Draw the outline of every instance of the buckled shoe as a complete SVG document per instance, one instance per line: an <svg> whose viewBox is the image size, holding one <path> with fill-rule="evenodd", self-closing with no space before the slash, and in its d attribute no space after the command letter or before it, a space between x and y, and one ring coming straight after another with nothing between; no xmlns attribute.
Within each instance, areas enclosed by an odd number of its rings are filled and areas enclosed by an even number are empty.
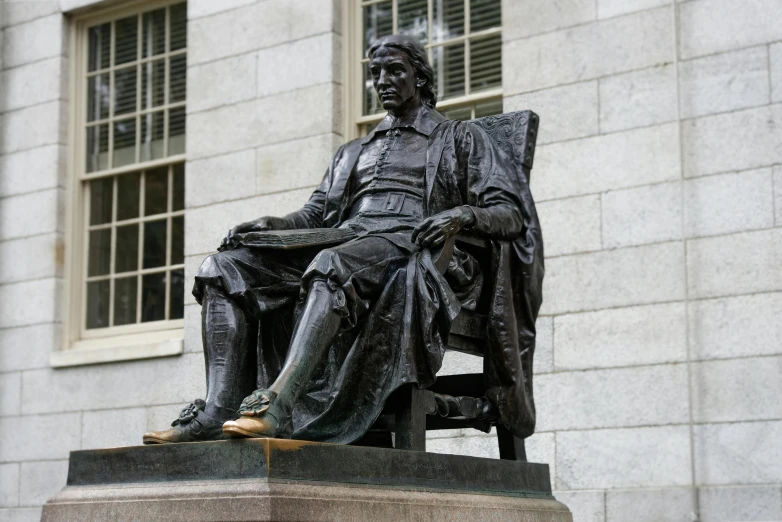
<svg viewBox="0 0 782 522"><path fill-rule="evenodd" d="M204 413L205 401L198 399L181 411L178 418L172 422L172 427L166 430L149 432L143 435L143 444L159 444L202 441L223 440L227 438L222 429L222 423Z"/></svg>
<svg viewBox="0 0 782 522"><path fill-rule="evenodd" d="M242 402L239 411L240 417L236 420L224 422L222 429L227 436L234 438L290 438L292 431L291 415L278 399L277 393L267 390L256 390Z"/></svg>

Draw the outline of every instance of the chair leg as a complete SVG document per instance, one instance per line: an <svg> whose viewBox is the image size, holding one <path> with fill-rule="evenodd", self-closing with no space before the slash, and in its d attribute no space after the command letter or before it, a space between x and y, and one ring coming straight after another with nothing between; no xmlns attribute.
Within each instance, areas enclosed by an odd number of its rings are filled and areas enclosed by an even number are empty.
<svg viewBox="0 0 782 522"><path fill-rule="evenodd" d="M506 460L526 461L526 455L524 439L516 437L505 426L497 424L496 428L499 448L500 458Z"/></svg>
<svg viewBox="0 0 782 522"><path fill-rule="evenodd" d="M415 385L409 384L398 389L400 406L395 415L395 448L418 451L425 451L426 439L426 399L424 390L419 390Z"/></svg>

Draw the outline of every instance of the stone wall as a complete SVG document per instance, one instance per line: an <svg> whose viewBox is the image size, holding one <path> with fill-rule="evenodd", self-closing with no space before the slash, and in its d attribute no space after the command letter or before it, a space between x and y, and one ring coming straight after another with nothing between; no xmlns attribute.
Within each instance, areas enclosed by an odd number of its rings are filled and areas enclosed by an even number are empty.
<svg viewBox="0 0 782 522"><path fill-rule="evenodd" d="M550 463L557 496L573 509L576 521L687 520L697 511L704 520L782 520L782 378L782 88L782 5L776 0L586 0L503 0L505 111L530 108L541 114L541 130L532 183L546 239L547 275L535 365L539 432L527 441L530 460ZM198 305L189 296L185 312L185 354L174 357L52 370L48 356L60 343L68 101L67 12L102 5L94 0L0 2L0 507L0 520L37 520L41 504L64 484L69 450L138 444L144 430L165 428L182 406L204 393ZM286 213L303 203L342 139L341 2L337 0L189 0L186 264L188 280L231 225L260 215ZM497 457L496 437L467 432L429 434L429 450ZM449 353L444 372L480 371L480 360ZM325 57L315 62L306 55L313 48Z"/></svg>

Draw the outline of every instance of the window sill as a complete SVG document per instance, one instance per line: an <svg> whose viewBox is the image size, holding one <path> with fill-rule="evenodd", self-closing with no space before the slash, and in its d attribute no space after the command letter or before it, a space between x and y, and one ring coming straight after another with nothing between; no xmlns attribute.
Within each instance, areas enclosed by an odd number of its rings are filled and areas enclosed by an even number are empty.
<svg viewBox="0 0 782 522"><path fill-rule="evenodd" d="M69 349L52 353L50 357L50 365L55 368L145 359L178 355L184 352L183 330L178 329L140 334L75 341Z"/></svg>

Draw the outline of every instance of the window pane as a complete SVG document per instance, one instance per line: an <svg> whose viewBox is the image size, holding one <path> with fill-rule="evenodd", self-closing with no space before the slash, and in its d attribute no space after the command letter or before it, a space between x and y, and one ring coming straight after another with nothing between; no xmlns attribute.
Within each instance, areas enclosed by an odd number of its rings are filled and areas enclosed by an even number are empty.
<svg viewBox="0 0 782 522"><path fill-rule="evenodd" d="M476 104L475 109L475 117L479 118L503 113L503 103L502 98L498 100L490 101L482 103Z"/></svg>
<svg viewBox="0 0 782 522"><path fill-rule="evenodd" d="M117 221L136 218L139 216L140 177L140 173L133 173L117 177L118 188L117 201Z"/></svg>
<svg viewBox="0 0 782 522"><path fill-rule="evenodd" d="M116 279L114 283L114 325L132 324L136 322L137 283L138 279L136 275L129 277Z"/></svg>
<svg viewBox="0 0 782 522"><path fill-rule="evenodd" d="M115 21L115 49L114 64L117 65L134 61L137 59L137 47L138 17L136 15Z"/></svg>
<svg viewBox="0 0 782 522"><path fill-rule="evenodd" d="M437 0L433 2L433 42L442 41L459 36L464 35L464 0Z"/></svg>
<svg viewBox="0 0 782 522"><path fill-rule="evenodd" d="M428 13L427 0L398 0L398 28L397 33L406 34L418 39L424 46L427 42L428 34Z"/></svg>
<svg viewBox="0 0 782 522"><path fill-rule="evenodd" d="M186 2L170 7L170 41L170 50L173 51L180 49L185 48L187 44L186 23Z"/></svg>
<svg viewBox="0 0 782 522"><path fill-rule="evenodd" d="M471 92L477 92L493 88L501 87L502 82L501 45L501 37L499 34L489 37L471 41L470 58L470 82Z"/></svg>
<svg viewBox="0 0 782 522"><path fill-rule="evenodd" d="M170 304L169 319L181 319L184 315L184 287L185 279L183 270L176 270L171 272L170 273L171 284L170 295Z"/></svg>
<svg viewBox="0 0 782 522"><path fill-rule="evenodd" d="M89 41L88 64L88 70L91 71L108 68L110 64L110 35L111 23L106 23L101 25L89 28Z"/></svg>
<svg viewBox="0 0 782 522"><path fill-rule="evenodd" d="M155 55L161 54L165 52L165 7L151 12L144 13L142 22L143 26L143 32L142 53L143 57L149 57Z"/></svg>
<svg viewBox="0 0 782 522"><path fill-rule="evenodd" d="M169 132L168 155L173 155L180 154L185 152L185 122L186 124L185 107L174 109L169 110Z"/></svg>
<svg viewBox="0 0 782 522"><path fill-rule="evenodd" d="M179 163L173 166L173 171L174 183L173 192L172 211L183 210L185 201L185 188L184 163Z"/></svg>
<svg viewBox="0 0 782 522"><path fill-rule="evenodd" d="M115 75L114 92L114 114L117 115L136 111L137 81L137 66L133 66L121 69L113 73Z"/></svg>
<svg viewBox="0 0 782 522"><path fill-rule="evenodd" d="M172 228L171 232L172 236L171 243L171 265L184 264L184 216L172 218Z"/></svg>
<svg viewBox="0 0 782 522"><path fill-rule="evenodd" d="M110 270L111 238L111 228L95 230L89 233L88 275L89 277L96 276L107 275Z"/></svg>
<svg viewBox="0 0 782 522"><path fill-rule="evenodd" d="M159 267L166 265L166 220L162 220L144 223L143 269Z"/></svg>
<svg viewBox="0 0 782 522"><path fill-rule="evenodd" d="M370 5L363 8L364 31L363 50L365 53L374 41L381 36L393 34L392 3L390 1L377 4Z"/></svg>
<svg viewBox="0 0 782 522"><path fill-rule="evenodd" d="M455 44L453 45L433 48L433 66L435 70L436 78L437 91L441 99L445 99L465 94L464 55L464 43Z"/></svg>
<svg viewBox="0 0 782 522"><path fill-rule="evenodd" d="M470 105L466 107L460 107L448 110L443 113L446 118L453 120L457 120L466 121L472 119L472 109Z"/></svg>
<svg viewBox="0 0 782 522"><path fill-rule="evenodd" d="M94 328L108 327L110 283L108 279L102 281L92 282L87 284L87 316L86 325L87 329Z"/></svg>
<svg viewBox="0 0 782 522"><path fill-rule="evenodd" d="M165 297L166 275L163 271L163 273L148 274L143 276L142 281L142 309L141 318L142 322L156 321L165 319Z"/></svg>
<svg viewBox="0 0 782 522"><path fill-rule="evenodd" d="M144 215L147 216L167 212L168 182L168 168L164 167L146 172L145 185L145 208Z"/></svg>
<svg viewBox="0 0 782 522"><path fill-rule="evenodd" d="M108 168L108 124L99 125L87 128L87 151L86 168L87 172L92 172Z"/></svg>
<svg viewBox="0 0 782 522"><path fill-rule="evenodd" d="M141 162L164 157L164 114L161 110L160 112L148 113L141 116Z"/></svg>
<svg viewBox="0 0 782 522"><path fill-rule="evenodd" d="M470 0L470 31L475 32L501 26L501 0Z"/></svg>
<svg viewBox="0 0 782 522"><path fill-rule="evenodd" d="M116 244L115 267L115 273L122 273L136 270L138 266L139 224L133 224L131 225L121 226L116 228Z"/></svg>
<svg viewBox="0 0 782 522"><path fill-rule="evenodd" d="M108 117L109 109L110 89L109 78L109 74L101 74L87 79L88 89L87 112L87 121L93 121L99 119L104 119Z"/></svg>
<svg viewBox="0 0 782 522"><path fill-rule="evenodd" d="M104 178L90 182L90 225L97 225L107 223L112 220L112 202L113 178Z"/></svg>
<svg viewBox="0 0 782 522"><path fill-rule="evenodd" d="M165 69L165 60L157 60L142 64L142 80L141 89L142 109L148 109L162 105L164 103Z"/></svg>
<svg viewBox="0 0 782 522"><path fill-rule="evenodd" d="M186 56L182 55L170 59L170 72L169 76L170 80L169 103L184 101L186 94Z"/></svg>
<svg viewBox="0 0 782 522"><path fill-rule="evenodd" d="M113 166L116 167L131 164L136 162L136 119L133 118L114 122L114 133Z"/></svg>

